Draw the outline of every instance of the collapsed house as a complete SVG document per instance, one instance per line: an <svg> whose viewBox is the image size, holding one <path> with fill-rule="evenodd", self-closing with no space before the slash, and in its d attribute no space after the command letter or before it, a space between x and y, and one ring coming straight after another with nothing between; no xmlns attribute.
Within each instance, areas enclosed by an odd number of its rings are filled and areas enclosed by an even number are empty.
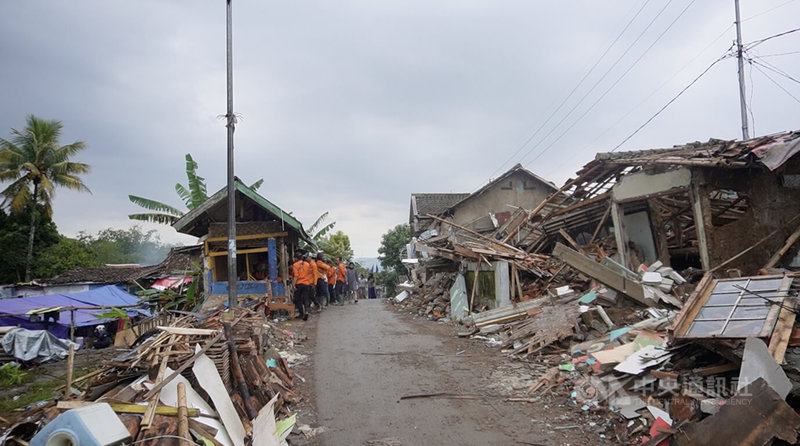
<svg viewBox="0 0 800 446"><path fill-rule="evenodd" d="M765 444L774 437L796 442L800 419L784 400L795 401L800 394L800 329L795 329L797 286L794 271L800 233L800 130L740 141L713 140L665 149L600 153L563 186L536 203L515 210L504 220L489 225L455 221L445 212L428 216L433 223L414 241L419 262L399 304L435 319L452 318L463 324L459 334L488 342L512 357L535 359L552 367L527 389L529 397L560 389L570 392L573 404L584 410L608 409L618 413L621 427L613 433L619 441L648 441L655 445L670 437L677 444L706 444L722 426L737 425L737 429L726 431L723 443Z"/></svg>

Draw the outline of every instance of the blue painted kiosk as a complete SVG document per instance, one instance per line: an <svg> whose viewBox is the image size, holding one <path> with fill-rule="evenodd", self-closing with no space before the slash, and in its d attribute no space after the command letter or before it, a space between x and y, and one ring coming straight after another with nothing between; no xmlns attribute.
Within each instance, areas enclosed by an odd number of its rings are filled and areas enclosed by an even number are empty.
<svg viewBox="0 0 800 446"><path fill-rule="evenodd" d="M301 240L312 243L299 221L235 178L236 222L237 294L240 301L247 299L261 299L267 296L284 297L290 302L289 269L292 256ZM227 302L228 286L227 258L228 254L227 219L227 186L181 217L173 226L179 232L199 237L203 246L205 298L203 312L221 307Z"/></svg>

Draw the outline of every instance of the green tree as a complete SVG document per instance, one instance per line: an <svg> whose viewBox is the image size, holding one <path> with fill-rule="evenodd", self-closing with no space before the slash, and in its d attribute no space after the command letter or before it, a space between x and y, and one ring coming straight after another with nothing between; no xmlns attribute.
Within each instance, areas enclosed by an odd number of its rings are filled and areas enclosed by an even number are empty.
<svg viewBox="0 0 800 446"><path fill-rule="evenodd" d="M148 265L160 263L166 256L170 247L161 243L156 231L151 230L144 233L138 225L126 230L120 230L109 228L98 232L95 237L84 233L79 234L79 240L86 244L89 250L95 257L99 264L113 264L136 263Z"/></svg>
<svg viewBox="0 0 800 446"><path fill-rule="evenodd" d="M62 122L55 120L44 120L29 114L24 130L11 129L11 140L0 138L0 182L11 182L1 193L4 199L3 204L9 206L12 212L21 212L25 207L29 209L31 222L29 228L25 275L25 282L30 280L32 268L36 225L40 203L47 218L52 217L52 204L57 186L80 191L91 192L78 176L89 172L89 164L73 162L69 159L84 149L87 145L81 141L61 146L59 140L63 126Z"/></svg>
<svg viewBox="0 0 800 446"><path fill-rule="evenodd" d="M387 292L390 296L395 293L395 287L401 276L407 273L405 266L401 262L402 257L401 254L405 250L406 246L411 240L410 228L408 224L400 224L390 230L382 236L381 245L378 250L380 263L383 268L376 277L376 282L387 287Z"/></svg>
<svg viewBox="0 0 800 446"><path fill-rule="evenodd" d="M327 211L320 215L317 219L307 230L307 233L310 234L314 245L319 246L321 242L328 232L330 232L337 222L333 222L323 225L329 214L329 212ZM308 250L315 249L317 248L301 240L299 246L301 249Z"/></svg>
<svg viewBox="0 0 800 446"><path fill-rule="evenodd" d="M406 246L411 240L410 228L408 224L399 224L382 236L381 245L378 250L380 264L385 269L390 269L399 273L405 273L406 270L401 261L401 253L405 250Z"/></svg>
<svg viewBox="0 0 800 446"><path fill-rule="evenodd" d="M349 237L341 231L336 232L320 239L318 244L321 250L329 257L333 259L341 258L346 261L352 260L354 254L351 246Z"/></svg>
<svg viewBox="0 0 800 446"><path fill-rule="evenodd" d="M176 192L188 210L192 210L208 199L206 180L197 174L198 164L193 159L190 153L185 155L186 167L187 185L176 183L175 188ZM171 225L181 218L186 212L163 202L134 195L129 195L130 201L151 212L132 214L128 215L129 219L141 221ZM262 178L249 187L255 191L264 183Z"/></svg>
<svg viewBox="0 0 800 446"><path fill-rule="evenodd" d="M42 251L36 263L35 276L41 278L50 278L71 270L82 267L95 267L101 265L94 254L85 243L79 240L63 236L59 236L58 242Z"/></svg>
<svg viewBox="0 0 800 446"><path fill-rule="evenodd" d="M0 246L2 250L0 265L0 283L15 283L22 282L25 274L29 228L31 221L28 208L18 213L7 213L0 208ZM34 245L34 261L32 267L36 277L46 277L39 272L39 267L47 264L47 260L42 257L43 253L58 242L59 236L55 225L39 204L39 212L44 217L36 219L36 237Z"/></svg>

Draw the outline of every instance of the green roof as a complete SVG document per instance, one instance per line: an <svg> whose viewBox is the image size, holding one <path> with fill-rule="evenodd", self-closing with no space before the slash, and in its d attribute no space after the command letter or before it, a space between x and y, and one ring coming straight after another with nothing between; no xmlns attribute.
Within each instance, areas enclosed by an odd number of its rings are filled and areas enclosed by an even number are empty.
<svg viewBox="0 0 800 446"><path fill-rule="evenodd" d="M235 189L254 203L293 229L299 234L300 238L307 242L312 243L311 239L305 231L301 223L295 218L244 184L238 178L234 178ZM195 232L203 227L197 225L202 216L221 203L227 202L227 185L211 196L200 205L185 214L177 221L172 226L179 232L200 237L199 236L206 235ZM207 225L203 230L207 232Z"/></svg>

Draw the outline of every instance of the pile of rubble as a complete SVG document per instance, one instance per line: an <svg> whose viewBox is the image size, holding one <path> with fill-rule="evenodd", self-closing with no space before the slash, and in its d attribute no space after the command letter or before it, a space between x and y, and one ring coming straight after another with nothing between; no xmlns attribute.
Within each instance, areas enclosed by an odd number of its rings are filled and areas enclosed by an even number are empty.
<svg viewBox="0 0 800 446"><path fill-rule="evenodd" d="M42 402L4 433L0 444L42 444L66 429L73 435L103 435L117 442L144 444L179 444L179 439L215 445L258 444L282 444L296 422L291 406L300 400L293 390L296 379L288 359L302 357L291 351L294 346L293 333L275 327L263 314L243 307L198 321L192 316L182 317L152 331L151 335L93 372L72 381L70 370L62 399ZM82 444L79 437L72 444Z"/></svg>
<svg viewBox="0 0 800 446"><path fill-rule="evenodd" d="M460 260L472 261L471 253L477 253L477 264L513 258L510 269L512 304L489 310L473 301L478 281L460 291L463 304L458 304L459 273L433 273L425 280L409 281L405 286L406 297L395 304L431 318L448 317L460 322L459 336L467 336L495 347L511 358L536 365L534 381L522 399L559 395L580 411L609 412L613 421L598 431L601 438L619 443L672 444L766 444L776 438L795 444L800 438L800 417L789 404L800 396L800 327L794 327L798 286L793 285L798 274L779 269L779 275L740 277L732 270L733 278L699 274L692 268L678 272L658 261L631 271L607 255L614 243L599 242L584 246L556 244L551 256L494 249L498 244L484 240L484 247L464 244L464 230L449 238L450 248L437 247L459 253ZM415 278L427 275L424 264L410 275Z"/></svg>

